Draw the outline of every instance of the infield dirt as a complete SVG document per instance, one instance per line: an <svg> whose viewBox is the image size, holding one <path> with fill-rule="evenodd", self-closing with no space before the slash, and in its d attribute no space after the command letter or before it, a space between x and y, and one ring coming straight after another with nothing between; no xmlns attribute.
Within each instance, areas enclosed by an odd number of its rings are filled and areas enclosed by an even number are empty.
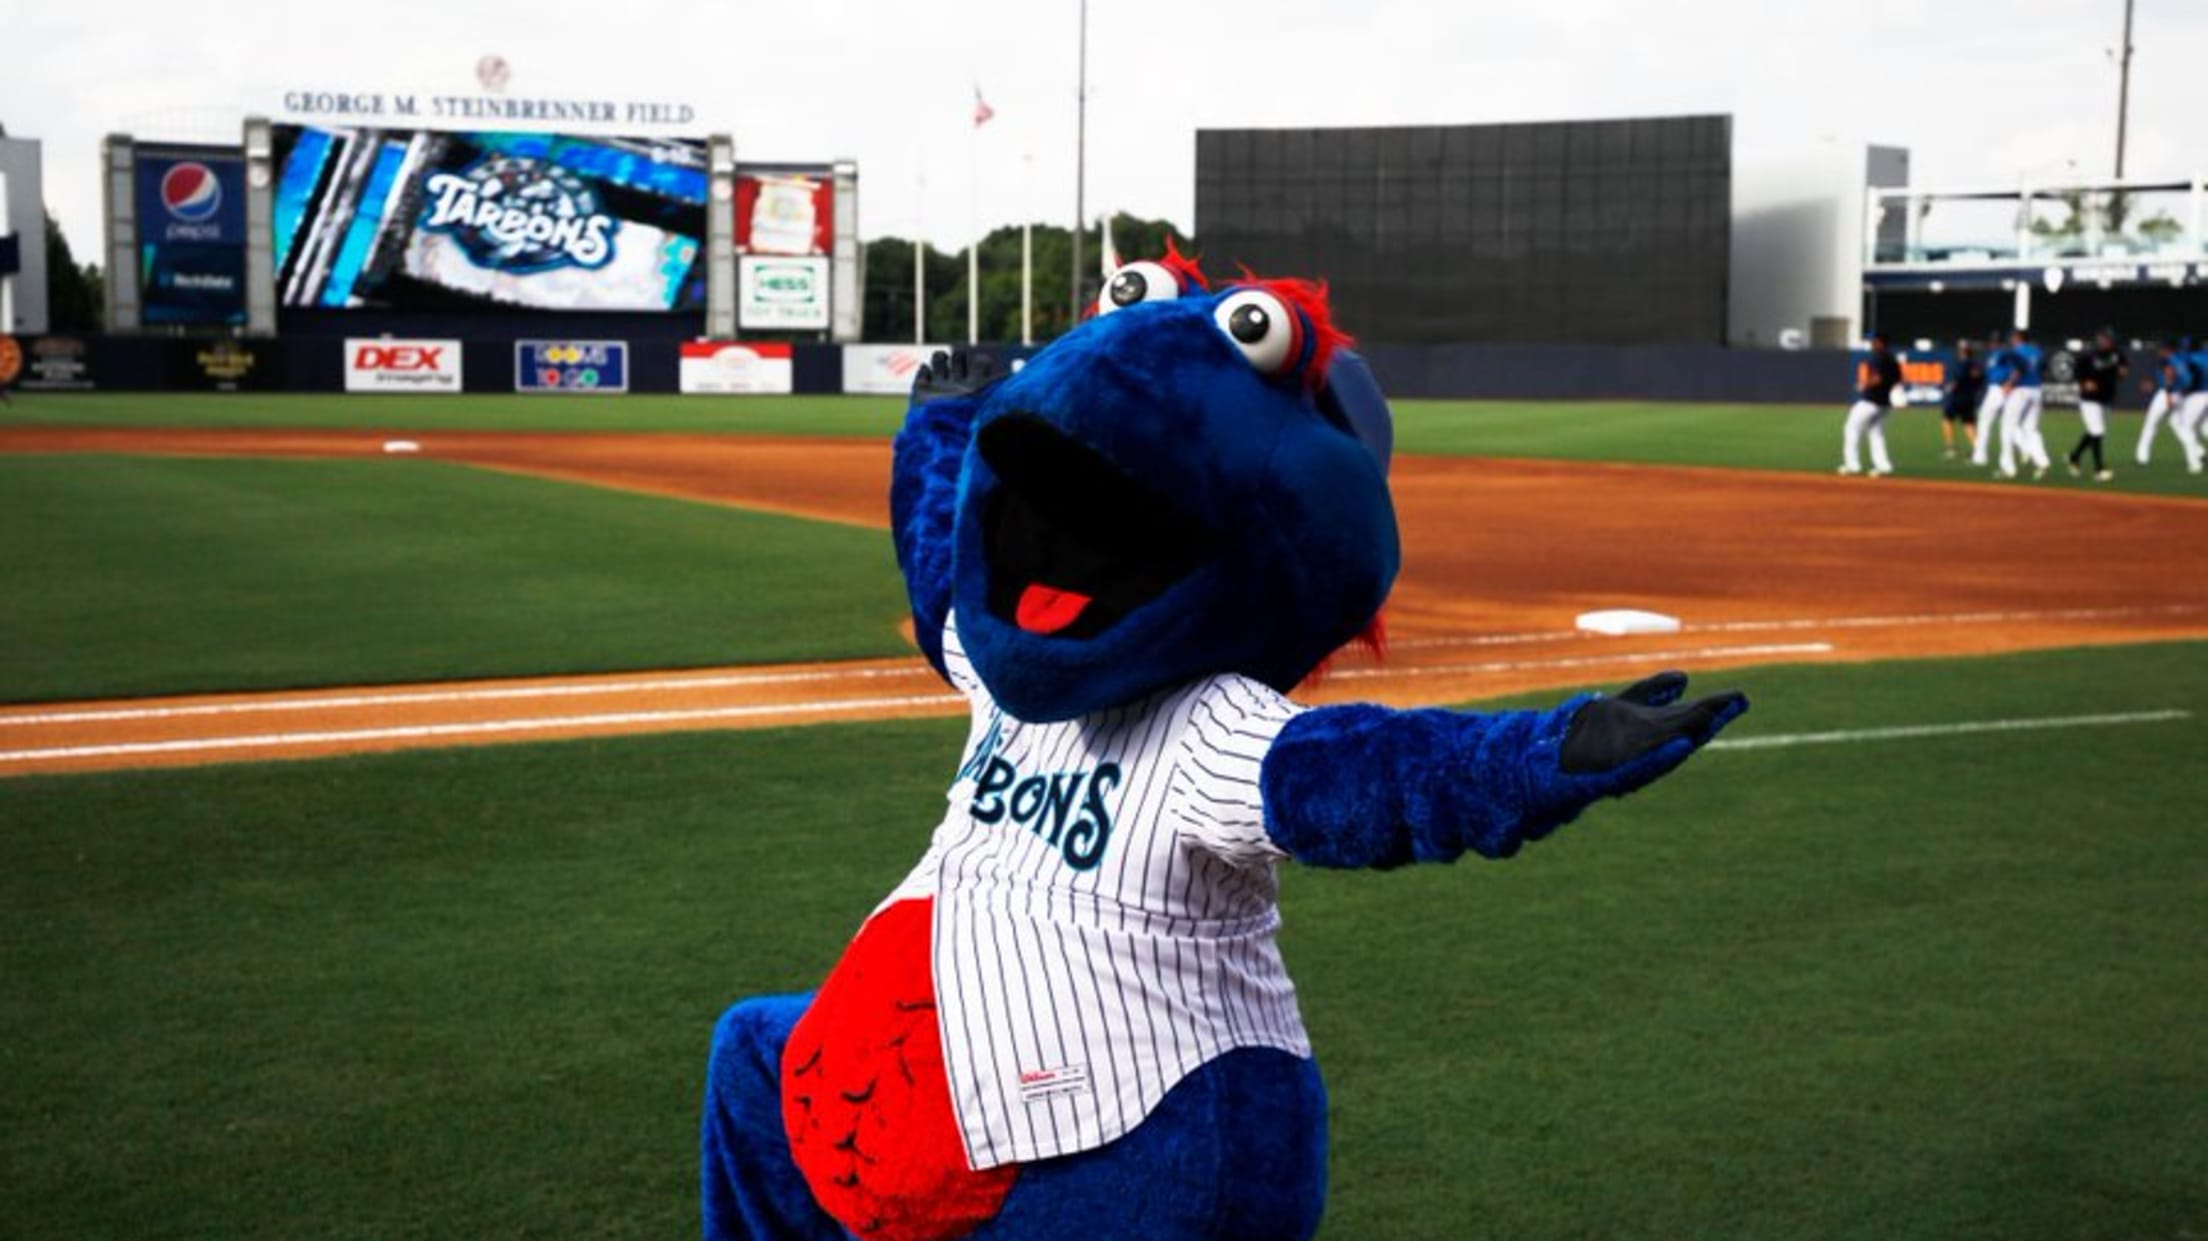
<svg viewBox="0 0 2208 1241"><path fill-rule="evenodd" d="M1868 660L2208 637L2208 503L2133 495L1711 469L1479 458L1398 457L1391 474L1404 542L1404 570L1387 613L1393 647L1383 662L1352 652L1299 698L1431 705L1550 686L1624 680L1665 665L1701 670L1765 663ZM0 710L0 774L267 758L516 739L958 713L964 709L916 659L27 707ZM0 453L85 452L318 457L380 456L387 438L417 440L423 458L875 527L885 526L889 447L884 441L671 435L90 429L0 428ZM1601 638L1572 629L1578 612L1626 605L1680 616L1681 633L1640 638Z"/></svg>

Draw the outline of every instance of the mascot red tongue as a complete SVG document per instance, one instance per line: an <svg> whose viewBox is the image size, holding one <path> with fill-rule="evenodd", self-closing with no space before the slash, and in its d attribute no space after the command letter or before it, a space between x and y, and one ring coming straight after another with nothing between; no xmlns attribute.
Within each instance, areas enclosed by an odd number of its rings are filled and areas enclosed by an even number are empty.
<svg viewBox="0 0 2208 1241"><path fill-rule="evenodd" d="M1022 593L1016 610L1016 623L1025 631L1038 634L1056 633L1072 624L1093 600L1090 596L1037 583L1029 585Z"/></svg>
<svg viewBox="0 0 2208 1241"><path fill-rule="evenodd" d="M1119 269L1092 318L1007 375L981 350L939 355L923 371L893 457L892 528L922 652L973 709L942 817L915 866L864 923L817 993L750 998L727 1009L713 1034L701 1133L703 1215L708 1238L1076 1238L1087 1241L1310 1237L1325 1206L1327 1098L1276 938L1281 864L1374 869L1514 854L1601 799L1631 792L1673 770L1747 707L1738 693L1686 700L1684 675L1666 672L1614 696L1580 695L1551 710L1489 713L1300 705L1285 696L1341 645L1373 630L1398 566L1398 540L1386 479L1393 429L1378 384L1332 325L1320 286L1252 279L1213 290L1193 263L1174 254Z"/></svg>

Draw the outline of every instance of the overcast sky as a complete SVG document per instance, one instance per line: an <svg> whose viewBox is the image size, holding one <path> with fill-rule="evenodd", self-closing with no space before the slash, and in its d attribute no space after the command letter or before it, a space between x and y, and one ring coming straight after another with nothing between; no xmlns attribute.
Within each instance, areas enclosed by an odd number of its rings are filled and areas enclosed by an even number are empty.
<svg viewBox="0 0 2208 1241"><path fill-rule="evenodd" d="M11 0L0 26L0 121L11 135L44 139L48 198L84 257L98 238L97 142L108 132L235 139L238 116L276 112L286 89L476 93L476 59L495 52L513 66L508 95L685 101L698 109L698 131L734 134L740 158L857 158L866 236L923 230L940 244L961 245L980 224L1073 216L1077 0L690 0L388 0L342 5L302 0L180 4L167 0ZM1733 113L1737 160L1825 141L1909 146L1917 185L2003 184L2111 170L2123 0L1164 0L1091 0L1088 206L1193 222L1193 132L1201 127L1456 123L1704 112ZM2208 0L2137 0L2130 173L2186 176L2208 165ZM977 135L970 124L976 83L997 114Z"/></svg>

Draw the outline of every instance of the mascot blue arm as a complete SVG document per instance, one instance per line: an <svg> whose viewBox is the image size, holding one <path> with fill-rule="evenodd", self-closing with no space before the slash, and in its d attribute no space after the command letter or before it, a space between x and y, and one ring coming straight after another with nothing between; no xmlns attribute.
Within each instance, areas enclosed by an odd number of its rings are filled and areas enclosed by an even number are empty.
<svg viewBox="0 0 2208 1241"><path fill-rule="evenodd" d="M1667 672L1612 698L1583 694L1550 711L1468 713L1434 709L1400 711L1364 704L1317 708L1286 724L1263 762L1261 786L1268 836L1298 862L1319 866L1387 869L1413 862L1452 862L1468 849L1488 859L1502 859L1569 822L1595 801L1632 792L1677 767L1748 706L1744 696L1730 693L1679 706L1686 677Z"/></svg>

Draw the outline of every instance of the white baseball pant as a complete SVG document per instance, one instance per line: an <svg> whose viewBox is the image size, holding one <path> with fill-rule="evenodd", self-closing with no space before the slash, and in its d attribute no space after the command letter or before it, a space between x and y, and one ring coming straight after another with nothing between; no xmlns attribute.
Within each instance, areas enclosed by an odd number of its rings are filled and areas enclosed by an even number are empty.
<svg viewBox="0 0 2208 1241"><path fill-rule="evenodd" d="M2208 417L2208 390L2186 395L2179 411L2172 421L2190 473L2201 474L2204 468L2204 455L2208 455L2201 438L2202 424Z"/></svg>
<svg viewBox="0 0 2208 1241"><path fill-rule="evenodd" d="M2136 450L2137 465L2146 466L2150 463L2152 446L2155 436L2166 416L2170 414L2177 402L2167 389L2157 389L2148 405Z"/></svg>
<svg viewBox="0 0 2208 1241"><path fill-rule="evenodd" d="M2004 407L2005 395L1999 386L1989 386L1980 404L1976 418L1976 432L1972 460L1973 465L1982 467L1988 464L1996 430L1996 420Z"/></svg>
<svg viewBox="0 0 2208 1241"><path fill-rule="evenodd" d="M2092 436L2105 436L2107 432L2107 424L2104 405L2100 402L2081 399L2079 403L2079 409L2085 433Z"/></svg>
<svg viewBox="0 0 2208 1241"><path fill-rule="evenodd" d="M1860 442L1868 438L1872 468L1875 473L1891 473L1893 468L1888 452L1883 425L1891 411L1890 407L1859 399L1850 407L1845 421L1843 441L1843 470L1849 473L1861 472Z"/></svg>
<svg viewBox="0 0 2208 1241"><path fill-rule="evenodd" d="M2042 403L2042 389L2019 386L2010 392L2004 403L2001 422L2000 471L2005 477L2016 474L2018 458L2043 470L2050 464L2038 427Z"/></svg>

